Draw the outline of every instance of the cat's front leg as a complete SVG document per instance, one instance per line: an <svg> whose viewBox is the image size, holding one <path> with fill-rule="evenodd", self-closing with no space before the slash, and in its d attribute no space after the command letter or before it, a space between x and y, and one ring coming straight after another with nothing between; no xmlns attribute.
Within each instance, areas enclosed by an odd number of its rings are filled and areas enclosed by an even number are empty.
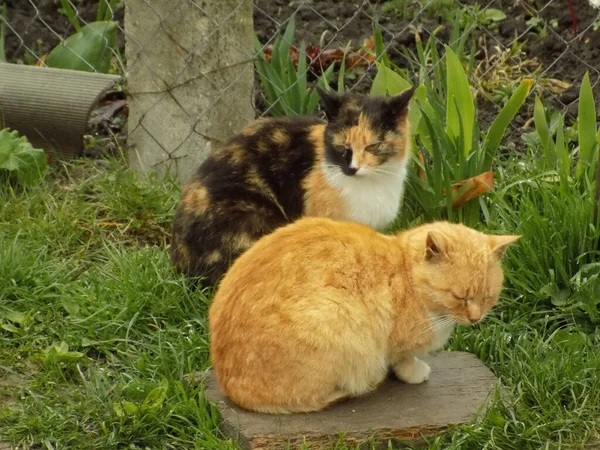
<svg viewBox="0 0 600 450"><path fill-rule="evenodd" d="M394 365L393 369L397 377L402 381L409 384L419 384L428 380L431 370L428 364L414 356L412 356L402 360Z"/></svg>

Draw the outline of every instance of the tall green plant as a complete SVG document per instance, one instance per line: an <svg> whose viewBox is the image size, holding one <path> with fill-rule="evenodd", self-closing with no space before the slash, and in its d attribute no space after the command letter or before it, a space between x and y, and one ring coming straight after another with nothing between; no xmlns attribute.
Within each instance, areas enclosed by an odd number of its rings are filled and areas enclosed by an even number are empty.
<svg viewBox="0 0 600 450"><path fill-rule="evenodd" d="M438 49L440 42L437 36L445 26L441 25L433 31L424 44L421 38L417 35L415 52L403 46L402 51L407 58L412 72L418 74L419 81L425 85L429 92L438 94L436 101L444 103L447 95L446 90L446 66L443 62ZM466 69L469 79L474 66L475 54L475 45L472 39L471 30L475 24L472 16L458 11L452 24L448 45ZM470 41L470 49L467 53L467 45Z"/></svg>
<svg viewBox="0 0 600 450"><path fill-rule="evenodd" d="M551 114L545 108L540 98L536 96L534 114L535 132L524 137L535 158L536 163L541 170L553 171L563 185L573 183L581 188L586 189L595 183L600 139L600 127L598 127L595 102L588 74L586 73L582 81L579 96L578 118L575 125L576 133L572 133L571 128L565 126L564 113ZM571 133L579 144L571 153L566 138Z"/></svg>
<svg viewBox="0 0 600 450"><path fill-rule="evenodd" d="M273 45L270 60L265 57L263 46L255 35L254 43L257 56L254 62L268 103L270 113L274 116L286 116L309 115L315 111L319 101L317 90L308 90L308 71L306 57L305 44L300 45L297 69L290 55L295 29L295 20L292 16L283 35L277 37ZM322 74L316 84L327 89L334 67L333 63Z"/></svg>
<svg viewBox="0 0 600 450"><path fill-rule="evenodd" d="M462 222L474 227L481 219L481 215L489 216L487 206L478 195L488 190L493 182L493 177L490 171L506 129L524 102L530 91L532 84L531 80L523 80L485 133L481 133L477 122L474 97L463 65L451 48L446 46L444 73L447 97L440 102L440 91L422 85L416 90L411 107L410 118L419 150L414 159L420 176L412 176L407 193L406 204L420 220L445 219ZM371 94L397 94L410 84L391 69L380 63Z"/></svg>

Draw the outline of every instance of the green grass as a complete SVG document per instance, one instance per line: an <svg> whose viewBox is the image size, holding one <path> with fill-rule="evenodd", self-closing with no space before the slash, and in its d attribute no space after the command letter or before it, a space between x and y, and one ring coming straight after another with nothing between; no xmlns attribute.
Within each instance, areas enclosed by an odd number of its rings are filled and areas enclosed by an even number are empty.
<svg viewBox="0 0 600 450"><path fill-rule="evenodd" d="M23 448L50 449L218 449L237 448L235 443L224 440L217 427L218 415L203 399L201 387L182 384L182 375L209 367L206 315L211 293L189 289L186 281L171 270L166 249L170 224L180 190L169 180L139 181L116 162L108 170L82 163L70 167L62 173L48 176L39 189L20 193L4 193L0 198L0 396L0 442L9 441ZM580 204L570 204L537 218L509 213L515 196L498 197L488 228L523 233L524 237L507 256L509 287L494 314L482 325L456 331L450 348L475 352L500 378L507 394L504 399L497 398L481 421L456 429L429 442L432 449L501 449L582 448L587 444L599 442L600 410L600 336L589 316L574 314L534 293L548 274L534 273L538 259L520 268L515 262L532 258L530 252L543 241L568 238L569 229L562 222L565 216L579 220L574 213ZM535 221L558 220L562 220L537 232ZM539 254L542 273L552 252Z"/></svg>

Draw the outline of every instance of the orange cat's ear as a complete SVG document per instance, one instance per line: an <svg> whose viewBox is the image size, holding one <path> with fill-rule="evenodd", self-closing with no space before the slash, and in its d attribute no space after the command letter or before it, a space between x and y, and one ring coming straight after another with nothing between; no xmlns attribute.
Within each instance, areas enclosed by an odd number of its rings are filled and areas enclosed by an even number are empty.
<svg viewBox="0 0 600 450"><path fill-rule="evenodd" d="M428 232L426 237L425 260L427 261L434 260L441 257L445 255L444 244L443 238L438 234L432 232Z"/></svg>
<svg viewBox="0 0 600 450"><path fill-rule="evenodd" d="M320 104L321 108L325 113L327 117L330 121L334 120L337 116L342 105L343 101L343 96L338 94L334 92L327 91L318 86L316 88L319 94L320 98Z"/></svg>
<svg viewBox="0 0 600 450"><path fill-rule="evenodd" d="M519 235L489 235L490 242L490 246L495 256L499 259L503 257L508 247L522 237Z"/></svg>

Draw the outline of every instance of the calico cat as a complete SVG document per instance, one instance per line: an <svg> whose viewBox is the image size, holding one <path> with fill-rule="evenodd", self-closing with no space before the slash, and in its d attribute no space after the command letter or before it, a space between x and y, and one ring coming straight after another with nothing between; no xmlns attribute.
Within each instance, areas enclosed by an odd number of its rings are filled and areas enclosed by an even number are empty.
<svg viewBox="0 0 600 450"><path fill-rule="evenodd" d="M392 222L398 214L410 151L408 105L414 89L410 89L394 97L365 97L349 94L340 95L320 90L321 105L328 119L327 124L314 117L261 119L252 123L206 159L192 178L185 184L173 223L171 257L173 264L187 275L204 277L206 284L215 284L226 271L230 263L262 236L303 216L318 216L355 221L380 229Z"/></svg>
<svg viewBox="0 0 600 450"><path fill-rule="evenodd" d="M439 222L428 224L391 236L383 235L364 225L321 218L303 218L261 239L235 262L221 282L208 313L212 361L220 388L233 402L246 409L266 413L285 413L317 411L338 400L367 393L383 381L391 367L399 379L407 383L422 383L430 377L430 367L417 356L443 348L455 324L468 325L479 322L497 302L503 283L501 258L509 245L520 237L487 235L461 225Z"/></svg>

